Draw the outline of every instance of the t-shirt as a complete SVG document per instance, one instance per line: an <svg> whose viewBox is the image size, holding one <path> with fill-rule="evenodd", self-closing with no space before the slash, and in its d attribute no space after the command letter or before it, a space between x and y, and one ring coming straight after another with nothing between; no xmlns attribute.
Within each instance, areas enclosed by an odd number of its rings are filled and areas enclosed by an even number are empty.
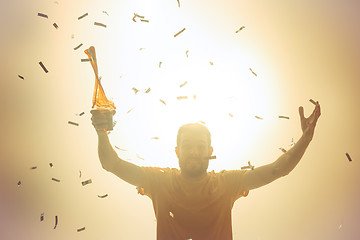
<svg viewBox="0 0 360 240"><path fill-rule="evenodd" d="M238 170L215 172L208 172L206 176L198 180L192 179L180 174L180 170L167 168L142 167L144 175L144 185L138 188L140 194L149 196L153 203L154 210L157 221L157 240L232 240L232 233L231 212L234 202L242 196L247 196L248 192L243 181L245 170Z"/></svg>

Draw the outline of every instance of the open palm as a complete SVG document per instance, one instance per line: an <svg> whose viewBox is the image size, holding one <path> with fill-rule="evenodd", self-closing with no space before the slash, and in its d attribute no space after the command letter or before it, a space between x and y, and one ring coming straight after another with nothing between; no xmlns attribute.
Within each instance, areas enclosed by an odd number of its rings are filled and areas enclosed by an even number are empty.
<svg viewBox="0 0 360 240"><path fill-rule="evenodd" d="M312 140L314 132L314 131L317 121L321 114L320 106L319 102L316 102L314 111L312 113L308 118L305 118L304 114L304 110L302 106L300 108L299 106L299 111L301 123L301 127L303 132L303 135L310 140Z"/></svg>

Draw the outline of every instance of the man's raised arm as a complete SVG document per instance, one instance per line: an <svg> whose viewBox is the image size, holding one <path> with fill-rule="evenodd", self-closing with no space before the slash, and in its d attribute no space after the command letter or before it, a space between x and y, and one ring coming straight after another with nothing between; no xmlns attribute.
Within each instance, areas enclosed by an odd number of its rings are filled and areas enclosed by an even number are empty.
<svg viewBox="0 0 360 240"><path fill-rule="evenodd" d="M282 155L274 162L270 164L262 166L246 172L244 180L246 186L249 190L257 188L267 184L277 179L290 173L295 167L301 159L313 137L316 124L318 119L321 114L320 110L320 106L317 101L315 108L312 114L307 118L304 117L304 112L302 107L299 108L300 119L303 133L301 137L297 142L292 148Z"/></svg>
<svg viewBox="0 0 360 240"><path fill-rule="evenodd" d="M92 123L95 128L98 135L98 153L101 164L104 169L114 174L123 180L133 185L138 186L142 186L143 177L141 167L123 160L119 158L117 154L111 145L108 136L106 129L107 121L108 114L114 114L108 110L91 110L92 118Z"/></svg>

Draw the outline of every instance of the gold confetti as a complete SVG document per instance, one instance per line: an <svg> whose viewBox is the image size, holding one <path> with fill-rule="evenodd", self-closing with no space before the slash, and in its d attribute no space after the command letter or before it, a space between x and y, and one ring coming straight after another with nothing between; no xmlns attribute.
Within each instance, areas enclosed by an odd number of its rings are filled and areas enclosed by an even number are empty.
<svg viewBox="0 0 360 240"><path fill-rule="evenodd" d="M166 102L164 100L160 99L161 102L165 105L166 105Z"/></svg>
<svg viewBox="0 0 360 240"><path fill-rule="evenodd" d="M80 44L76 47L73 49L75 50L79 49L83 44L82 43Z"/></svg>
<svg viewBox="0 0 360 240"><path fill-rule="evenodd" d="M21 181L18 181L17 186L20 187L21 183Z"/></svg>
<svg viewBox="0 0 360 240"><path fill-rule="evenodd" d="M256 77L257 75L250 67L249 69Z"/></svg>
<svg viewBox="0 0 360 240"><path fill-rule="evenodd" d="M38 13L38 16L46 18L48 18L48 16L47 15L42 13Z"/></svg>
<svg viewBox="0 0 360 240"><path fill-rule="evenodd" d="M143 158L137 154L136 155L139 159L144 160L144 158Z"/></svg>
<svg viewBox="0 0 360 240"><path fill-rule="evenodd" d="M174 35L174 37L176 37L184 31L187 29L185 28L183 28L183 29L179 31L179 32Z"/></svg>
<svg viewBox="0 0 360 240"><path fill-rule="evenodd" d="M229 113L229 116L232 117L233 117L233 114Z"/></svg>
<svg viewBox="0 0 360 240"><path fill-rule="evenodd" d="M245 28L245 26L243 26L239 28L235 33L237 33Z"/></svg>
<svg viewBox="0 0 360 240"><path fill-rule="evenodd" d="M58 216L56 214L55 219L55 224L54 228L55 230L58 224Z"/></svg>
<svg viewBox="0 0 360 240"><path fill-rule="evenodd" d="M79 126L79 124L71 121L68 121L68 124L73 124L71 125Z"/></svg>
<svg viewBox="0 0 360 240"><path fill-rule="evenodd" d="M162 62L160 60L159 64L159 68L161 68Z"/></svg>
<svg viewBox="0 0 360 240"><path fill-rule="evenodd" d="M209 159L216 159L216 156L210 156Z"/></svg>
<svg viewBox="0 0 360 240"><path fill-rule="evenodd" d="M81 59L81 62L90 62L91 60L87 58L88 59Z"/></svg>
<svg viewBox="0 0 360 240"><path fill-rule="evenodd" d="M136 95L139 90L134 87L132 89L135 93Z"/></svg>
<svg viewBox="0 0 360 240"><path fill-rule="evenodd" d="M77 229L77 233L78 232L85 230L85 227L84 227Z"/></svg>
<svg viewBox="0 0 360 240"><path fill-rule="evenodd" d="M105 28L108 27L104 24L96 22L94 22L94 25L100 26Z"/></svg>
<svg viewBox="0 0 360 240"><path fill-rule="evenodd" d="M104 194L106 195L98 195L99 198L104 198L108 196L108 194Z"/></svg>
<svg viewBox="0 0 360 240"><path fill-rule="evenodd" d="M184 82L184 83L180 85L180 88L186 85L187 83L187 81Z"/></svg>
<svg viewBox="0 0 360 240"><path fill-rule="evenodd" d="M280 118L289 119L289 117L285 116L277 116Z"/></svg>
<svg viewBox="0 0 360 240"><path fill-rule="evenodd" d="M189 50L186 51L186 55L188 58L188 54Z"/></svg>
<svg viewBox="0 0 360 240"><path fill-rule="evenodd" d="M169 212L170 216L173 218L174 218L174 214L171 212Z"/></svg>
<svg viewBox="0 0 360 240"><path fill-rule="evenodd" d="M312 99L308 100L315 105L316 105L316 102Z"/></svg>
<svg viewBox="0 0 360 240"><path fill-rule="evenodd" d="M58 29L58 25L55 23L53 23L53 26L57 29Z"/></svg>
<svg viewBox="0 0 360 240"><path fill-rule="evenodd" d="M110 15L105 11L102 12L104 13L108 16Z"/></svg>
<svg viewBox="0 0 360 240"><path fill-rule="evenodd" d="M352 160L349 154L347 152L346 155L349 161L351 162Z"/></svg>
<svg viewBox="0 0 360 240"><path fill-rule="evenodd" d="M52 178L53 181L60 182L60 180L55 178Z"/></svg>
<svg viewBox="0 0 360 240"><path fill-rule="evenodd" d="M149 20L141 19L141 22L149 22Z"/></svg>
<svg viewBox="0 0 360 240"><path fill-rule="evenodd" d="M180 7L180 2L181 1L177 0L178 4L179 9Z"/></svg>
<svg viewBox="0 0 360 240"><path fill-rule="evenodd" d="M177 99L179 100L183 99L187 99L189 97L185 96L178 96Z"/></svg>
<svg viewBox="0 0 360 240"><path fill-rule="evenodd" d="M251 164L249 160L248 162L248 166L244 166L240 168L243 169L241 170L248 169L254 170L255 167L252 165Z"/></svg>
<svg viewBox="0 0 360 240"><path fill-rule="evenodd" d="M37 166L34 166L30 168L32 170L37 169Z"/></svg>
<svg viewBox="0 0 360 240"><path fill-rule="evenodd" d="M114 147L116 148L123 151L128 151L126 149L122 149L116 146Z"/></svg>
<svg viewBox="0 0 360 240"><path fill-rule="evenodd" d="M85 112L83 112L78 115L81 116L85 114Z"/></svg>
<svg viewBox="0 0 360 240"><path fill-rule="evenodd" d="M151 90L151 88L148 88L145 92L145 93L149 93Z"/></svg>
<svg viewBox="0 0 360 240"><path fill-rule="evenodd" d="M24 79L24 77L20 75L17 76L22 79L23 81Z"/></svg>
<svg viewBox="0 0 360 240"><path fill-rule="evenodd" d="M158 140L160 138L158 137L152 137L152 139Z"/></svg>
<svg viewBox="0 0 360 240"><path fill-rule="evenodd" d="M209 61L210 65L214 65L214 63L210 61L210 63Z"/></svg>
<svg viewBox="0 0 360 240"><path fill-rule="evenodd" d="M40 220L41 221L45 220L44 219L44 213L41 213Z"/></svg>
<svg viewBox="0 0 360 240"><path fill-rule="evenodd" d="M258 116L256 116L254 117L260 120L262 120L264 119Z"/></svg>
<svg viewBox="0 0 360 240"><path fill-rule="evenodd" d="M79 20L89 15L87 14L89 13L86 13L82 15L83 16L78 17L78 21Z"/></svg>
<svg viewBox="0 0 360 240"><path fill-rule="evenodd" d="M48 73L48 71L42 62L40 61L39 63L42 68L45 72L46 73Z"/></svg>
<svg viewBox="0 0 360 240"><path fill-rule="evenodd" d="M91 181L93 180L89 179L87 180L82 182L83 187L84 186L93 182Z"/></svg>
<svg viewBox="0 0 360 240"><path fill-rule="evenodd" d="M285 149L281 147L279 148L282 152L286 153L287 152L286 149Z"/></svg>
<svg viewBox="0 0 360 240"><path fill-rule="evenodd" d="M131 109L127 111L127 115L128 114L136 107L131 108Z"/></svg>

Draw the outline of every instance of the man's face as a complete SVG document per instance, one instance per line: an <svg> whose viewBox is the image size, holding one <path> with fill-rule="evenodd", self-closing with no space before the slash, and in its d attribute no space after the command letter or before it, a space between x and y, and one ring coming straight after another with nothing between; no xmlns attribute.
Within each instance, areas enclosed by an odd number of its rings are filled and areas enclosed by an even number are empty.
<svg viewBox="0 0 360 240"><path fill-rule="evenodd" d="M204 134L195 133L187 131L189 132L183 132L181 135L179 146L176 147L175 150L179 160L179 165L182 172L186 175L192 177L196 177L200 176L206 172L208 167L209 162L209 158L213 152L213 148L209 144L208 137Z"/></svg>

